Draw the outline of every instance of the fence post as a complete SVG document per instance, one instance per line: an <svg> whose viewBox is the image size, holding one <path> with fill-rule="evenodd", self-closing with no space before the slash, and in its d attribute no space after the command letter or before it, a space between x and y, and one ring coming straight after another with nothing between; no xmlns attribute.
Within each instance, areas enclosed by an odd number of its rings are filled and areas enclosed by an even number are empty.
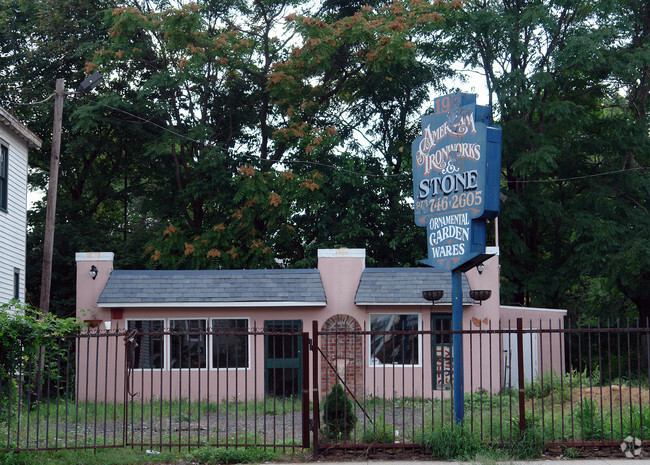
<svg viewBox="0 0 650 465"><path fill-rule="evenodd" d="M309 336L307 332L303 332L302 335L302 412L302 447L305 449L309 448L310 444L309 411Z"/></svg>
<svg viewBox="0 0 650 465"><path fill-rule="evenodd" d="M129 442L129 396L128 394L130 390L128 385L130 380L129 372L130 348L130 339L135 337L135 330L130 333L128 332L123 336L125 356L124 365L124 386L123 431L123 438L124 446L127 446ZM170 393L170 401L171 399L171 391Z"/></svg>
<svg viewBox="0 0 650 465"><path fill-rule="evenodd" d="M523 318L517 318L517 346L518 368L519 401L519 426L522 437L526 429L525 406L525 396L524 398L525 390L524 362L523 341Z"/></svg>
<svg viewBox="0 0 650 465"><path fill-rule="evenodd" d="M318 322L314 320L312 323L312 369L313 377L312 381L313 385L312 390L313 418L312 426L313 430L313 440L312 444L313 450L313 455L314 459L317 459L319 452L319 440L318 436L319 428L319 374L318 351Z"/></svg>

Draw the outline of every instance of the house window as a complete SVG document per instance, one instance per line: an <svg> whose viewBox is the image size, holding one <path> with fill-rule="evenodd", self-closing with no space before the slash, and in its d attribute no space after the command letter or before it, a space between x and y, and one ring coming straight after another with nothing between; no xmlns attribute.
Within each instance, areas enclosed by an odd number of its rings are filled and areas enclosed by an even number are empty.
<svg viewBox="0 0 650 465"><path fill-rule="evenodd" d="M21 300L20 299L20 270L16 269L14 269L14 292L13 299L17 301Z"/></svg>
<svg viewBox="0 0 650 465"><path fill-rule="evenodd" d="M452 344L453 335L451 334L452 328L452 318L451 314L431 314L431 329L436 332L431 334L432 342L431 346L432 348L433 368L432 372L434 389L450 389L453 380L452 375L453 371L453 367L452 363L453 359Z"/></svg>
<svg viewBox="0 0 650 465"><path fill-rule="evenodd" d="M163 334L164 324L164 320L128 320L127 327L129 331L137 330L135 341L137 344L132 353L127 356L131 359L127 360L129 366L136 369L162 369L164 357L164 339Z"/></svg>
<svg viewBox="0 0 650 465"><path fill-rule="evenodd" d="M373 365L414 365L419 364L419 357L420 347L418 334L375 334L371 336L371 346L370 363ZM370 314L370 327L371 331L419 331L419 314Z"/></svg>
<svg viewBox="0 0 650 465"><path fill-rule="evenodd" d="M206 321L202 319L194 320L170 320L170 346L171 368L207 368L206 357L207 353L206 346Z"/></svg>
<svg viewBox="0 0 650 465"><path fill-rule="evenodd" d="M4 145L0 145L0 210L7 211L8 185L8 148Z"/></svg>
<svg viewBox="0 0 650 465"><path fill-rule="evenodd" d="M213 333L212 338L212 367L216 369L225 368L248 368L248 342L249 338L247 334L231 334L234 332L248 332L248 319L242 318L240 319L212 319L212 326Z"/></svg>

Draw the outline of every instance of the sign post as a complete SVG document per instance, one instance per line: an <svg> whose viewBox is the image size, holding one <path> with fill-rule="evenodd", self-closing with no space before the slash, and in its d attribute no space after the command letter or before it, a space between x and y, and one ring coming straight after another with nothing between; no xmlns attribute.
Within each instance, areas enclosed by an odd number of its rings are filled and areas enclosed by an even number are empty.
<svg viewBox="0 0 650 465"><path fill-rule="evenodd" d="M463 419L464 392L463 383L462 317L462 273L490 257L485 251L486 243L486 221L498 215L500 196L501 142L501 128L490 126L490 107L476 106L476 96L472 94L456 93L434 99L434 113L421 118L422 133L412 144L414 212L416 225L426 228L428 256L422 263L452 272L453 375L455 414L458 423Z"/></svg>

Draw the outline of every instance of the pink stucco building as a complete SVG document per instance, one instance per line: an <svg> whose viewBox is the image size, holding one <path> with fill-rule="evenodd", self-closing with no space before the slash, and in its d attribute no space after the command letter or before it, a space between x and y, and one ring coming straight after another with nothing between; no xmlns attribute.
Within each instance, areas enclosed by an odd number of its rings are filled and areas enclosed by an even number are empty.
<svg viewBox="0 0 650 465"><path fill-rule="evenodd" d="M447 395L452 381L451 336L443 332L451 328L451 274L431 268L367 268L364 249L327 249L318 251L318 267L314 270L217 270L189 271L113 270L113 253L77 253L77 317L83 320L92 320L103 337L82 339L78 348L78 372L88 375L77 386L79 397L90 399L120 398L126 380L130 391L144 398L258 398L265 395L297 394L303 367L301 348L281 336L245 334L250 328L308 332L311 339L314 320L320 333L341 330L349 333L319 337L321 353L317 376L309 375L310 384L317 378L324 393L339 375L355 394L380 393L384 396L434 397ZM481 389L495 392L511 382L517 364L513 362L513 334L499 334L499 328L514 328L516 319L523 318L525 328L562 328L565 311L501 306L499 296L499 251L493 247L481 273L475 268L467 272L463 284L463 330L472 330L464 336L464 375L466 391ZM544 371L562 371L564 353L560 335L529 331L524 342L527 346L525 370L529 380ZM112 335L116 329L136 330L137 348L125 360L126 341ZM444 297L434 305L422 298L422 290L443 289ZM485 289L493 291L489 299L478 303L469 297L470 290ZM403 329L404 334L362 333ZM219 331L240 332L227 336Z"/></svg>

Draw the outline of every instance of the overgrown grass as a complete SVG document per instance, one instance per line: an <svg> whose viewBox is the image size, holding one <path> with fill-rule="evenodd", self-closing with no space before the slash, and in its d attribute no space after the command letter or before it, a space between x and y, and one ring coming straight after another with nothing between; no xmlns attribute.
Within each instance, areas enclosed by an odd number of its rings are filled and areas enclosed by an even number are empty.
<svg viewBox="0 0 650 465"><path fill-rule="evenodd" d="M191 453L191 457L200 464L228 464L251 463L256 463L267 462L275 459L277 454L267 449L257 447L239 448L213 447L204 447L196 450Z"/></svg>
<svg viewBox="0 0 650 465"><path fill-rule="evenodd" d="M43 403L37 408L24 404L0 424L0 448L51 447L98 447L124 444L124 421L126 417L128 443L191 444L195 447L205 444L229 445L242 444L264 445L280 444L297 451L302 435L300 422L302 403L298 398L273 398L252 402L245 402L230 398L216 402L179 400L169 401L154 400L130 404L55 402ZM504 389L498 393L490 393L484 390L465 396L463 428L454 425L454 435L468 434L481 443L498 445L508 453L507 444L518 444L522 441L536 451L540 442L621 440L628 435L650 439L650 407L644 394L642 407L627 400L604 401L596 394L586 396L579 388L597 387L600 380L594 373L571 372L563 376L541 375L526 387L526 403L528 434L522 439L519 432L519 400L515 389ZM389 397L367 396L357 398L352 407L357 419L350 441L371 444L410 443L427 440L426 434L449 434L454 420L454 401L450 398ZM642 382L626 382L618 391L627 396L634 394L638 399ZM511 451L513 456L529 447L525 446ZM481 449L466 453L488 453ZM461 447L460 456L467 455ZM455 443L447 441L449 449Z"/></svg>
<svg viewBox="0 0 650 465"><path fill-rule="evenodd" d="M488 447L481 439L469 431L469 429L459 426L447 425L428 432L415 440L422 445L424 451L436 458L444 460L472 460L478 453L486 451Z"/></svg>
<svg viewBox="0 0 650 465"><path fill-rule="evenodd" d="M150 453L138 449L124 448L117 449L104 449L95 451L89 450L74 451L70 450L64 451L55 451L7 453L0 453L0 465L33 465L37 463L43 465L101 465L156 464L177 463L183 461L187 456L187 452L172 452Z"/></svg>
<svg viewBox="0 0 650 465"><path fill-rule="evenodd" d="M60 421L69 423L83 421L123 421L126 415L130 421L138 422L142 420L168 418L173 420L184 421L218 415L286 415L302 411L302 399L290 397L280 398L269 397L262 400L252 401L244 401L240 399L224 399L214 402L209 402L205 400L198 400L190 402L186 399L174 400L173 401L153 399L141 402L136 399L132 402L123 403L87 402L64 398L41 401L40 404L30 404L25 401L19 403L14 399L11 405L12 414L10 421L16 423L21 418L16 415L46 416L56 416Z"/></svg>

